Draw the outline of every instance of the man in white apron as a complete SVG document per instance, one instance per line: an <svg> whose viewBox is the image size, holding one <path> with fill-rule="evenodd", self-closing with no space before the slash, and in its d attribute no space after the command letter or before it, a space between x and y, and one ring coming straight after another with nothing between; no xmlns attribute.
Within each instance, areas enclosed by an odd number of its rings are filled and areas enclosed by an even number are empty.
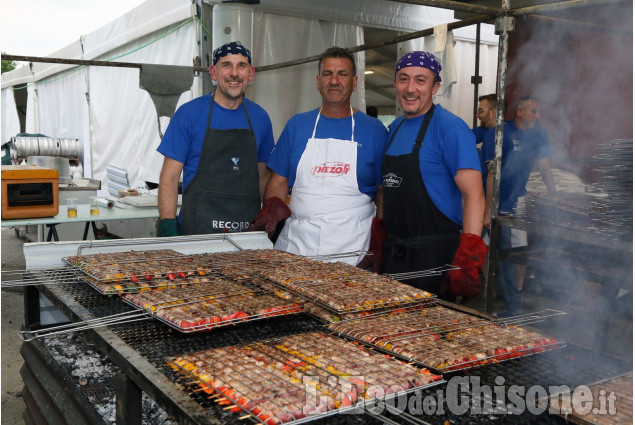
<svg viewBox="0 0 635 425"><path fill-rule="evenodd" d="M265 187L264 207L254 224L271 232L276 223L289 216L275 244L275 248L306 256L329 256L352 252L356 254L340 256L337 260L357 265L368 250L376 207L374 202L380 201L381 162L388 132L380 121L351 107L350 98L357 85L356 67L352 54L343 48L333 47L325 51L318 63L317 88L322 97L322 107L293 116L285 127L266 165L274 172ZM291 194L288 213L284 214L284 203L291 187Z"/></svg>

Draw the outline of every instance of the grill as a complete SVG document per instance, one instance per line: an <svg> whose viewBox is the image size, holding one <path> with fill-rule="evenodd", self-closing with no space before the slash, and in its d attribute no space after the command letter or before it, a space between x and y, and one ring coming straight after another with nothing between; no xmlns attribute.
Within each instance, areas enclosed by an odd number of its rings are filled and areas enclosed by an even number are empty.
<svg viewBox="0 0 635 425"><path fill-rule="evenodd" d="M584 425L591 423L602 425L610 425L618 423L625 423L632 422L633 402L633 373L630 372L625 374L590 385L589 388L595 400L601 400L601 402L595 402L587 406L583 412L577 412L570 408L572 401L575 400L578 402L583 398L579 393L565 391L561 396L554 400L554 404L559 407L564 413L560 413L566 418L573 422ZM615 397L610 399L606 396L612 393Z"/></svg>
<svg viewBox="0 0 635 425"><path fill-rule="evenodd" d="M240 424L257 421L253 418L240 419L241 415L233 412L217 402L218 398L201 390L200 382L167 365L168 360L192 353L235 346L257 345L266 340L278 340L295 335L313 332L328 332L323 323L307 315L301 314L293 317L274 317L269 320L246 322L236 326L215 329L211 332L185 334L156 321L142 321L92 329L87 334L92 342L119 368L126 378L143 390L180 424ZM563 423L563 418L549 413L512 415L486 414L468 412L462 416L451 411L448 399L439 396L439 391L448 394L454 378L479 377L481 385L500 386L500 377L504 377L504 386L519 385L568 385L573 386L594 382L632 370L632 365L592 352L569 346L562 349L524 358L513 358L503 362L490 364L470 371L448 371L443 375L448 384L420 391L422 399L437 400L442 408L427 415L415 411L414 415L398 412L386 404L378 418L372 419L368 410L366 415L336 415L317 422L326 423L446 423L456 424L469 423ZM64 313L74 321L83 320L133 312L134 308L115 297L105 297L89 287L68 281L68 270L32 272L40 282L55 280L56 284L40 285L39 289ZM471 404L479 403L480 398L472 397Z"/></svg>
<svg viewBox="0 0 635 425"><path fill-rule="evenodd" d="M389 399L440 383L440 376L431 375L427 370L419 370L335 337L320 332L300 334L242 346L199 352L169 360L173 368L194 379L207 394L217 393L219 404L233 403L232 411L243 411L255 419L270 424L284 423L295 424L310 421L318 415L325 416L340 414L355 409L357 404L376 402L378 396Z"/></svg>
<svg viewBox="0 0 635 425"><path fill-rule="evenodd" d="M564 231L569 230L582 231L605 239L621 242L630 241L633 230L632 214L633 196L633 140L618 139L598 144L596 153L585 161L597 176L597 181L586 188L586 193L558 193L557 200L545 193L531 192L527 194L525 208L517 211L517 215L529 223L539 223L542 227L547 223L560 228Z"/></svg>
<svg viewBox="0 0 635 425"><path fill-rule="evenodd" d="M364 343L369 343L389 353L397 355L442 373L448 371L470 368L486 364L529 355L564 346L564 343L517 326L563 313L556 311L545 311L543 315L534 314L517 317L511 320L495 322L464 313L440 305L433 307L348 321L328 326L331 330Z"/></svg>

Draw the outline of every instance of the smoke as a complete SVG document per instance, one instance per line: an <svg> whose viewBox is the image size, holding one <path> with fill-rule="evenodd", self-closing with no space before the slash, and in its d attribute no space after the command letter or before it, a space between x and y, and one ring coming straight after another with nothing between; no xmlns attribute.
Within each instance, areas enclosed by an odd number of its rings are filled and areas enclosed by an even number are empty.
<svg viewBox="0 0 635 425"><path fill-rule="evenodd" d="M510 34L510 52L507 76L508 86L506 102L510 105L521 96L532 95L542 102L542 123L548 131L558 151L557 158L564 160L590 155L597 143L620 138L632 138L633 97L632 70L633 66L632 23L632 1L614 4L603 4L591 7L570 9L544 16L517 17L516 31Z"/></svg>
<svg viewBox="0 0 635 425"><path fill-rule="evenodd" d="M541 104L541 123L546 129L557 153L552 159L551 165L579 176L581 191L567 191L567 181L560 181L558 200L537 196L523 218L530 223L529 249L538 261L529 263L528 273L536 277L525 281L525 311L551 306L568 311L568 319L555 318L550 324L558 326L563 338L575 344L629 358L632 354L632 173L633 85L632 2L621 2L560 11L546 16L517 17L515 32L511 33L508 63L506 101L509 106L520 97L530 95L539 99ZM618 147L611 146L607 157L598 157L604 143L617 139L629 139ZM617 331L620 320L631 325ZM617 344L627 351L614 352ZM513 114L510 107L505 118L511 119ZM620 162L621 168L615 169L615 162ZM614 339L600 343L606 337ZM606 167L598 173L598 167Z"/></svg>

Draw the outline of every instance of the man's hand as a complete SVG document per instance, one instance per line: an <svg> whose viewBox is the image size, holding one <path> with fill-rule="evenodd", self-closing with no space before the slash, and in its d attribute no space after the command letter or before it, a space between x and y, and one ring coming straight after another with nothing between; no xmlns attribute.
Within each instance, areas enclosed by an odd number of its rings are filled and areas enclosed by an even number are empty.
<svg viewBox="0 0 635 425"><path fill-rule="evenodd" d="M484 242L479 236L469 233L463 233L460 237L460 243L454 258L452 265L460 268L460 270L452 270L448 272L445 278L445 286L449 286L449 292L456 296L462 296L462 302L466 302L474 298L480 293L482 285L479 274L488 249Z"/></svg>
<svg viewBox="0 0 635 425"><path fill-rule="evenodd" d="M383 272L384 264L384 254L383 250L386 237L386 230L382 219L375 218L372 220L371 231L371 238L368 253L357 266L358 267L365 270L369 268L375 273L379 273Z"/></svg>
<svg viewBox="0 0 635 425"><path fill-rule="evenodd" d="M157 237L163 237L180 236L180 227L179 223L177 219L168 218L166 219L160 219L157 225Z"/></svg>
<svg viewBox="0 0 635 425"><path fill-rule="evenodd" d="M283 200L277 197L270 197L263 202L263 207L260 213L256 217L249 227L248 231L265 230L268 234L270 238L275 232L278 223L290 217L291 213L290 209Z"/></svg>

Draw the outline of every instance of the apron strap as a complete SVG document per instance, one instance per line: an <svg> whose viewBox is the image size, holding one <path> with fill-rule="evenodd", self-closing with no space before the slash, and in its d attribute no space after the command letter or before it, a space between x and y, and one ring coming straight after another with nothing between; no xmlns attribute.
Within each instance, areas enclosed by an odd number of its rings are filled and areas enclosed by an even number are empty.
<svg viewBox="0 0 635 425"><path fill-rule="evenodd" d="M431 121L435 108L435 104L433 103L428 111L425 116L418 133L417 137L415 141L415 145L419 145L416 147L419 148L422 146L424 137L427 131L427 129ZM415 151L415 147L413 147L413 152Z"/></svg>
<svg viewBox="0 0 635 425"><path fill-rule="evenodd" d="M355 122L353 114L353 109L351 105L350 109L352 124L352 130L351 141L354 141L354 134ZM319 108L314 127L313 132L311 138L315 138L315 135L322 108Z"/></svg>
<svg viewBox="0 0 635 425"><path fill-rule="evenodd" d="M206 125L205 130L205 135L210 128L212 113L214 101L214 96L212 93L211 98L210 108Z"/></svg>

